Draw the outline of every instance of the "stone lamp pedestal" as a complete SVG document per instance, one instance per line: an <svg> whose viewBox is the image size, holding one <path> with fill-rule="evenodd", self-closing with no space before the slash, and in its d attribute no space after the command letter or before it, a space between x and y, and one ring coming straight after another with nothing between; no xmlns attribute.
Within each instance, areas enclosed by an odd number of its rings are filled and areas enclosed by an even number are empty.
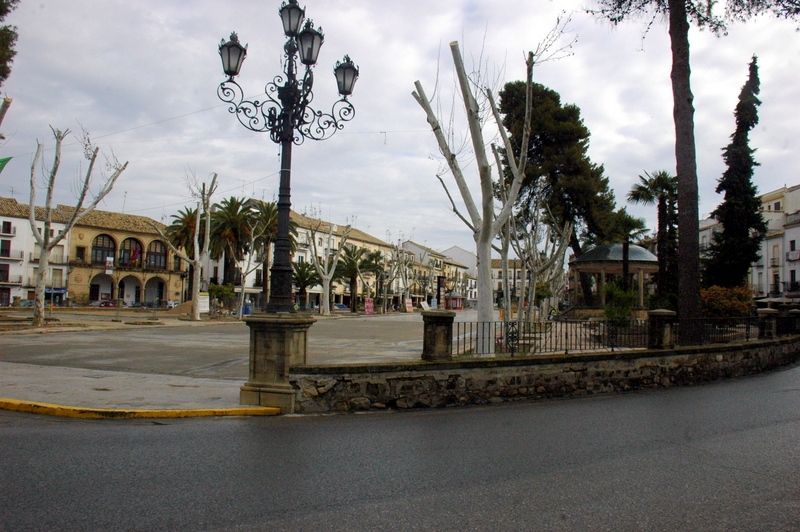
<svg viewBox="0 0 800 532"><path fill-rule="evenodd" d="M456 315L455 311L439 310L422 311L424 326L424 334L422 359L430 362L447 361L452 359L452 351L453 323Z"/></svg>
<svg viewBox="0 0 800 532"><path fill-rule="evenodd" d="M281 409L281 413L293 413L295 397L294 391L288 381L290 366L306 364L308 338L308 330L316 320L312 317L289 313L277 313L246 318L244 320L250 329L249 378L240 391L240 404L244 405L277 407Z"/></svg>

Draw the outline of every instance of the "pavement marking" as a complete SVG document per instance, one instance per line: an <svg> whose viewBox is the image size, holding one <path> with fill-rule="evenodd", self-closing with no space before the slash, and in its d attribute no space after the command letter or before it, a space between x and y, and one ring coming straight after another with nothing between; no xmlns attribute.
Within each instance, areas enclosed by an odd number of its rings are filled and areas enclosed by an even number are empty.
<svg viewBox="0 0 800 532"><path fill-rule="evenodd" d="M192 409L111 409L58 405L46 403L0 398L0 409L12 411L73 418L90 419L179 418L200 417L235 416L275 416L280 414L280 409L272 407L247 407Z"/></svg>

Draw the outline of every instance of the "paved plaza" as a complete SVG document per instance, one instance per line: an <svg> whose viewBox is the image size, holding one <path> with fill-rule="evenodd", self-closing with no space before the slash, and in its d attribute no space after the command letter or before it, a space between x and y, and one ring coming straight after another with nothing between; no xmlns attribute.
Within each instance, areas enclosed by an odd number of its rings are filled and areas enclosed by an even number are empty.
<svg viewBox="0 0 800 532"><path fill-rule="evenodd" d="M0 406L7 408L20 402L77 407L84 409L183 411L188 415L193 411L210 410L239 415L239 389L248 377L249 328L237 320L190 322L177 315L161 314L155 320L148 314L109 311L93 315L55 314L58 319L44 329L0 333ZM346 314L319 318L309 332L308 364L356 364L421 360L423 338L422 315L414 313L379 316L353 316ZM457 321L469 321L477 319L474 310L458 313Z"/></svg>

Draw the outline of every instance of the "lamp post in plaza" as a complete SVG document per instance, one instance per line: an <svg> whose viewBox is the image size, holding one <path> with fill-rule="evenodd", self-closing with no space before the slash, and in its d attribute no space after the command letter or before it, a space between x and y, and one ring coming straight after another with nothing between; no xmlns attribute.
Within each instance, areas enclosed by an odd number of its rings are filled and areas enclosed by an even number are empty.
<svg viewBox="0 0 800 532"><path fill-rule="evenodd" d="M218 95L221 100L230 104L229 111L235 114L243 126L253 131L269 133L271 140L281 146L281 165L278 204L278 224L273 263L270 278L270 300L266 309L267 313L294 312L292 300L292 268L290 252L290 207L291 153L293 144L301 145L305 139L326 140L354 117L355 109L347 98L352 93L359 71L347 55L335 65L334 72L341 98L334 103L329 114L311 108L314 66L324 39L321 29L316 29L310 19L305 21L305 10L299 6L297 0L282 3L279 13L287 40L284 46L284 75L277 75L265 88L266 100L245 100L243 91L234 79L239 73L247 52L247 46L242 46L236 33L232 33L228 42L221 42L219 48L224 74L229 77L219 85ZM298 60L305 68L302 78L298 79Z"/></svg>
<svg viewBox="0 0 800 532"><path fill-rule="evenodd" d="M270 298L265 315L245 319L250 331L250 351L249 378L240 391L240 404L278 407L285 413L294 411L294 391L288 380L290 366L306 363L308 330L315 320L311 317L296 314L292 300L292 266L290 252L290 189L292 144L303 144L305 139L326 140L354 117L355 110L347 98L352 93L359 71L347 55L335 65L334 72L341 98L334 103L329 114L311 108L314 66L324 39L321 29L315 29L311 20L305 21L305 10L299 7L297 0L287 0L280 6L279 13L287 39L284 48L284 72L265 85L266 100L245 100L243 91L234 79L239 73L247 52L247 46L240 43L236 33L232 33L228 42L221 42L219 48L224 74L229 78L218 86L218 97L230 105L229 111L235 114L242 125L252 131L269 133L271 140L281 146L281 164L278 203L278 223L273 263L270 278ZM298 80L298 61L306 67Z"/></svg>

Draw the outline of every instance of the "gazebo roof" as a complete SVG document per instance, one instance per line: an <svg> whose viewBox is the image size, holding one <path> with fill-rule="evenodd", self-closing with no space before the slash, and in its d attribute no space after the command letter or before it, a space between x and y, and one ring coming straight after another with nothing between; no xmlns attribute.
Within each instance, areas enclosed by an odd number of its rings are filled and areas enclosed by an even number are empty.
<svg viewBox="0 0 800 532"><path fill-rule="evenodd" d="M623 244L617 243L597 246L570 262L571 266L577 270L587 272L604 270L610 273L621 272L623 259ZM629 265L648 271L658 271L658 258L640 245L629 244L628 259Z"/></svg>

